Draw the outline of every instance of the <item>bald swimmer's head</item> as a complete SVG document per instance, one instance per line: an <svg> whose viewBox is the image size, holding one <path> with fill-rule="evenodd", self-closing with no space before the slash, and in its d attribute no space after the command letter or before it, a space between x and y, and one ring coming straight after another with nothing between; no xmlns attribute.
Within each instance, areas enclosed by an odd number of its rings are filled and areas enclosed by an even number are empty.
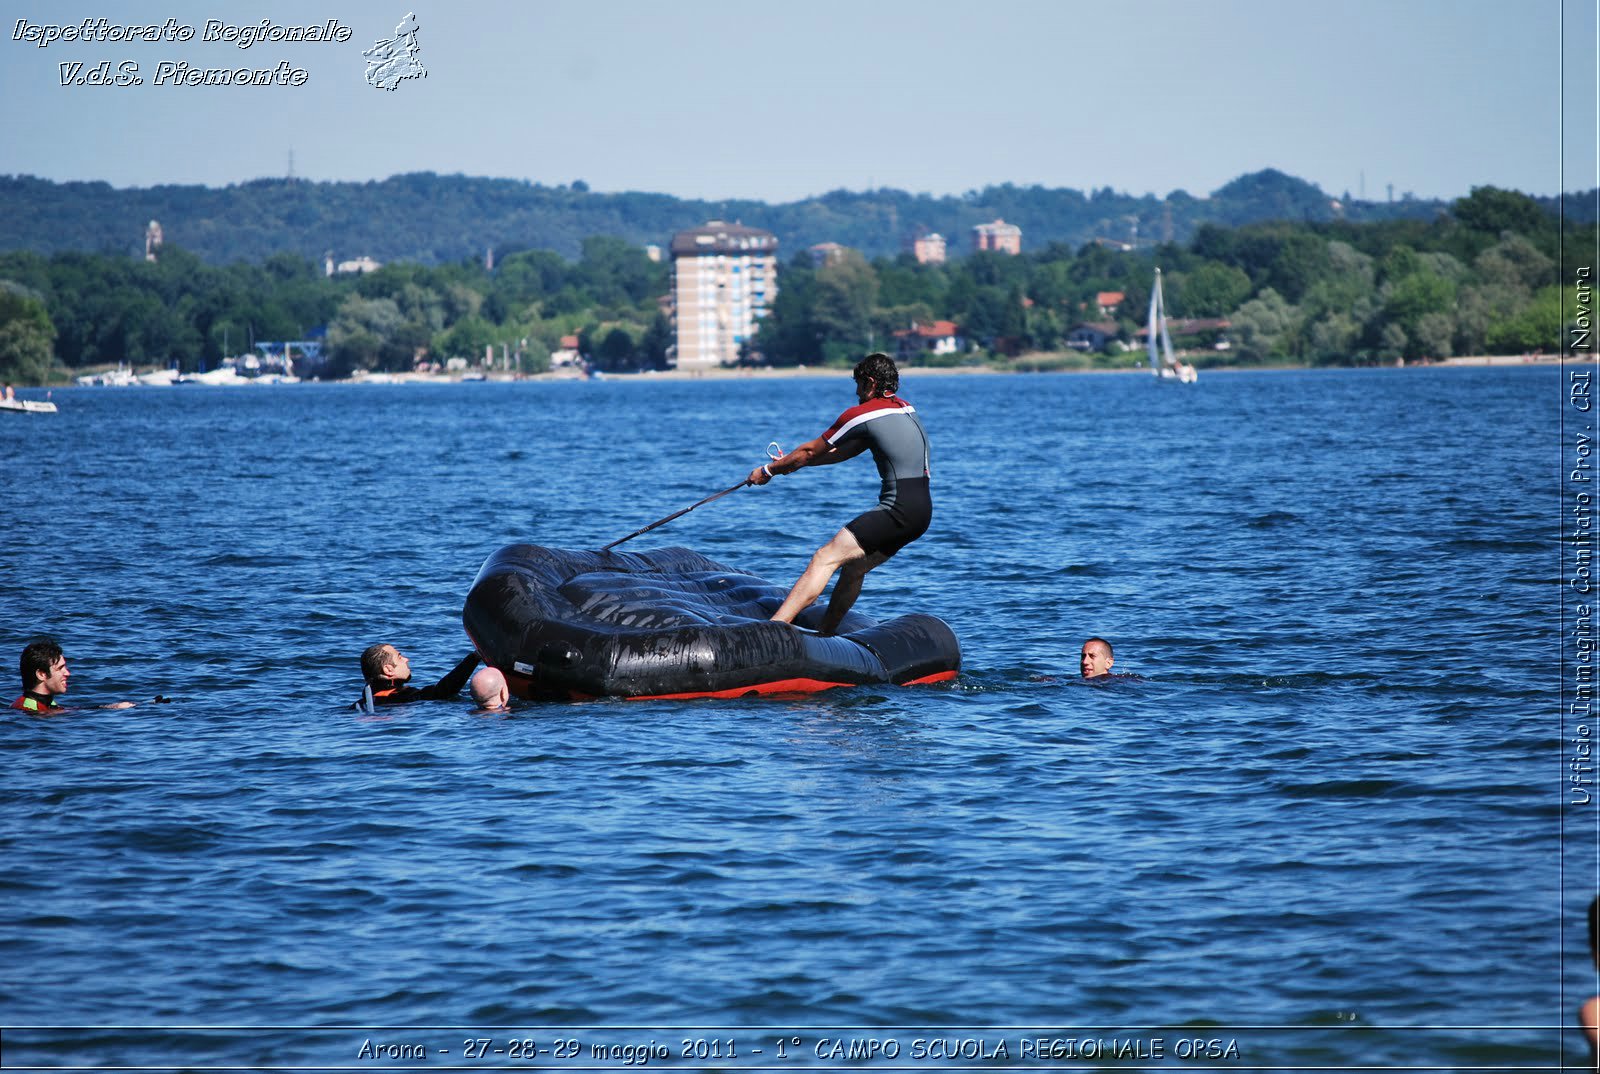
<svg viewBox="0 0 1600 1074"><path fill-rule="evenodd" d="M496 710L508 707L509 699L509 690L504 676L498 669L486 666L477 671L473 676L470 683L471 695L480 708L487 710Z"/></svg>

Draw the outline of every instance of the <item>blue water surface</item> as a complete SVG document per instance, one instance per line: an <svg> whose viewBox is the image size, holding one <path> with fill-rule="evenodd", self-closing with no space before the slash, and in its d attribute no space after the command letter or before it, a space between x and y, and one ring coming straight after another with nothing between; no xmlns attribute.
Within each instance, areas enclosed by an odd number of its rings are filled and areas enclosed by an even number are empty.
<svg viewBox="0 0 1600 1074"><path fill-rule="evenodd" d="M1155 1036L1182 1037L1237 1039L1246 1067L1548 1068L1583 1045L1565 1025L1593 982L1580 917L1593 891L1561 870L1559 369L1238 372L1183 388L1132 375L953 376L910 371L902 384L932 436L935 521L928 535L867 579L858 611L941 615L963 640L965 669L951 685L844 689L798 700L522 704L507 719L473 715L466 700L357 715L358 652L376 640L397 642L429 681L468 651L459 609L480 562L511 541L592 549L743 478L773 438L792 448L854 400L848 378L57 391L55 417L0 417L7 486L0 521L0 655L47 631L67 648L76 705L169 695L173 703L40 719L11 714L0 737L0 1020L5 1032L7 1065L352 1065L368 1027L455 1027L383 1036L461 1051L463 1037L651 1038L641 1027L720 1027L745 1050L792 1034L806 1041L789 1065L817 1065L817 1027L861 1027L853 1036L978 1038ZM724 497L629 546L682 545L787 586L838 525L874 501L878 479L865 457ZM1092 633L1111 639L1126 680L1095 687L1076 680L1077 647Z"/></svg>

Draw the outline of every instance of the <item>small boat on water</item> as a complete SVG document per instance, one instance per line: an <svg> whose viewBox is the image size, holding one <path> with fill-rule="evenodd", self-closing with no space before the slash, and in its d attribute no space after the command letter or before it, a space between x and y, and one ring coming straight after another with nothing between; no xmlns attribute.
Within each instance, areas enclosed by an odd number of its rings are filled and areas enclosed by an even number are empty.
<svg viewBox="0 0 1600 1074"><path fill-rule="evenodd" d="M914 685L954 679L960 668L960 645L948 625L932 615L911 614L880 623L855 611L845 617L837 634L823 637L815 628L825 609L820 603L805 611L794 626L770 621L786 590L681 547L637 552L564 550L524 544L502 547L486 559L465 601L462 623L484 661L504 672L513 693L526 698L564 700L609 697L663 699L807 694L836 687L876 683Z"/></svg>
<svg viewBox="0 0 1600 1074"><path fill-rule="evenodd" d="M78 376L75 381L81 386L127 387L136 385L140 382L132 369L119 362L117 368L98 374L89 374Z"/></svg>
<svg viewBox="0 0 1600 1074"><path fill-rule="evenodd" d="M214 370L183 375L178 379L178 383L211 386L231 387L248 385L249 380L239 375L237 369L232 366L224 366Z"/></svg>
<svg viewBox="0 0 1600 1074"><path fill-rule="evenodd" d="M1197 381L1197 373L1193 366L1176 359L1172 346L1168 326L1168 320L1162 292L1160 271L1157 267L1150 302L1147 328L1149 361L1153 375L1161 379L1175 379L1181 383L1193 383ZM1158 334L1161 353L1158 357Z"/></svg>
<svg viewBox="0 0 1600 1074"><path fill-rule="evenodd" d="M58 409L55 403L48 401L13 399L0 399L0 410L15 413L57 413Z"/></svg>

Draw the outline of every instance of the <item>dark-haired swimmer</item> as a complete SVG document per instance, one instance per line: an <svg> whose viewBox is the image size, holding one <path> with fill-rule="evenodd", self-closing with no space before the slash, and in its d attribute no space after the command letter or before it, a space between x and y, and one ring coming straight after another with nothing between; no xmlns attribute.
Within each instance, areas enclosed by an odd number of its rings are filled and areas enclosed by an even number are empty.
<svg viewBox="0 0 1600 1074"><path fill-rule="evenodd" d="M20 659L20 670L23 693L10 705L12 709L42 715L68 711L54 700L67 693L71 673L59 643L52 638L45 637L30 643L22 652ZM134 702L122 701L99 707L110 709L119 709L133 707Z"/></svg>
<svg viewBox="0 0 1600 1074"><path fill-rule="evenodd" d="M366 685L362 699L355 707L370 710L376 707L408 703L413 701L450 699L458 694L479 662L479 655L474 651L435 684L422 688L410 686L411 667L408 659L393 645L381 643L368 647L361 655L361 666Z"/></svg>
<svg viewBox="0 0 1600 1074"><path fill-rule="evenodd" d="M1080 654L1080 673L1082 678L1090 679L1108 676L1114 663L1114 656L1111 644L1100 637L1092 637L1084 642Z"/></svg>
<svg viewBox="0 0 1600 1074"><path fill-rule="evenodd" d="M1111 644L1103 638L1092 637L1083 643L1080 653L1080 675L1083 680L1096 683L1125 680L1139 680L1143 677L1134 673L1113 673L1114 658Z"/></svg>
<svg viewBox="0 0 1600 1074"><path fill-rule="evenodd" d="M840 573L821 623L821 633L833 633L858 597L864 576L925 533L932 516L928 439L914 408L896 395L900 375L892 359L881 353L870 354L857 364L853 374L859 404L844 411L823 434L749 473L748 482L765 486L775 475L792 473L804 467L839 463L870 449L882 480L878 505L849 522L817 552L772 619L790 623L820 596L836 572Z"/></svg>

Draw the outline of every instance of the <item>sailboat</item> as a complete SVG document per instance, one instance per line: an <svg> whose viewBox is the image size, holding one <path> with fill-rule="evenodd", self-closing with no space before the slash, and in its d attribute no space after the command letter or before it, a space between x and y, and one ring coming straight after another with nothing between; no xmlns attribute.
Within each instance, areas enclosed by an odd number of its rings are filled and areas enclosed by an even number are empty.
<svg viewBox="0 0 1600 1074"><path fill-rule="evenodd" d="M1164 379L1174 379L1182 383L1195 383L1198 374L1192 366L1175 358L1168 329L1168 321L1162 293L1160 268L1157 268L1150 301L1147 329L1149 358L1152 375ZM1160 350L1158 355L1158 334Z"/></svg>

